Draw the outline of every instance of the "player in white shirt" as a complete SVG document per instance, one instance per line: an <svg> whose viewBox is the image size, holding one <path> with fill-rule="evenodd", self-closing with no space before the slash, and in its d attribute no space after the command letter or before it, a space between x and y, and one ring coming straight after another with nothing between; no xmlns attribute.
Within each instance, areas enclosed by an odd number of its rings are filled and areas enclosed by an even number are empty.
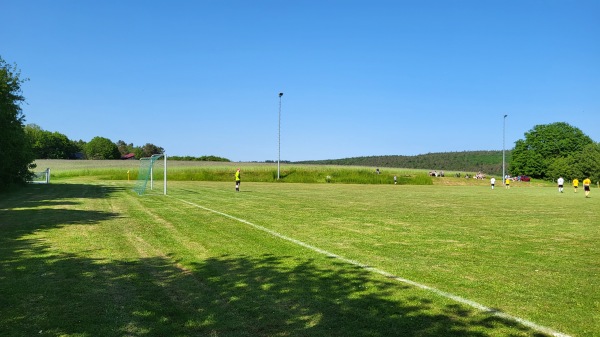
<svg viewBox="0 0 600 337"><path fill-rule="evenodd" d="M557 180L558 188L558 190L561 194L563 191L564 179L561 177L560 176Z"/></svg>

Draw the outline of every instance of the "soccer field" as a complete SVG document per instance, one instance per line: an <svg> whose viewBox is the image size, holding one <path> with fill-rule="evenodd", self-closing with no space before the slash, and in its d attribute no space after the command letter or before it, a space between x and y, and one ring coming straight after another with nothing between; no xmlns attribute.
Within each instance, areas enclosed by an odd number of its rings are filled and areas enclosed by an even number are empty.
<svg viewBox="0 0 600 337"><path fill-rule="evenodd" d="M4 304L0 310L0 335L123 336L535 336L546 335L589 336L600 335L600 250L599 191L594 189L589 200L569 190L562 194L548 187L514 187L509 190L479 186L421 186L245 183L237 194L232 183L208 182L169 182L169 195L137 196L126 182L70 183L33 186L22 192L9 195L0 202L1 245L0 296Z"/></svg>

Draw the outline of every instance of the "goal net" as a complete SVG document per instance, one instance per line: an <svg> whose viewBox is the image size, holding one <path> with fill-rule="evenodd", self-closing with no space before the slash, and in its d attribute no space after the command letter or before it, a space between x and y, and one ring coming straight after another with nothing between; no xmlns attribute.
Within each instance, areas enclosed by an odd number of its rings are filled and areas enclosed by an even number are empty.
<svg viewBox="0 0 600 337"><path fill-rule="evenodd" d="M45 170L40 172L33 172L33 174L31 178L31 183L48 184L50 183L50 167Z"/></svg>
<svg viewBox="0 0 600 337"><path fill-rule="evenodd" d="M165 196L167 193L167 158L166 154L155 154L150 157L141 158L137 180L134 190L139 196L154 191L156 181L160 186L160 181L162 181L162 192Z"/></svg>

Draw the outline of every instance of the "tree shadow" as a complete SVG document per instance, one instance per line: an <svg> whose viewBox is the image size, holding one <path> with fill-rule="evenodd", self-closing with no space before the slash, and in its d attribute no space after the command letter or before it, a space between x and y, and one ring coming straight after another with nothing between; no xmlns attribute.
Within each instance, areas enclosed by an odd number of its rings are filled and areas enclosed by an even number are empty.
<svg viewBox="0 0 600 337"><path fill-rule="evenodd" d="M115 193L126 189L122 187L90 184L69 184L53 183L51 184L34 184L24 187L16 193L4 193L0 202L0 209L46 206L67 205L72 205L77 203L68 199L81 198L85 198L89 199L109 197Z"/></svg>
<svg viewBox="0 0 600 337"><path fill-rule="evenodd" d="M7 240L12 239L10 232L18 237L24 235L28 232L73 224L94 224L120 215L115 213L90 210L76 210L66 207L81 204L76 200L83 198L89 199L109 198L115 193L124 189L123 188L97 185L67 184L52 184L48 185L39 184L29 186L19 193L5 194L0 202L0 229L4 230L4 234L0 239L0 244L5 245Z"/></svg>
<svg viewBox="0 0 600 337"><path fill-rule="evenodd" d="M258 256L224 255L186 264L180 261L178 256L157 256L132 260L99 260L61 252L45 241L27 238L26 234L39 230L76 224L93 225L120 215L106 212L61 209L60 205L68 205L79 197L104 198L119 190L107 187L71 186L53 191L53 197L36 197L34 193L24 199L2 200L0 217L0 335L5 336L334 336L382 337L387 336L544 336L515 323L456 304L440 305L435 296L427 296L417 289L372 274L363 268L332 260L326 263L321 259L267 254ZM26 207L46 207L54 208L30 209Z"/></svg>
<svg viewBox="0 0 600 337"><path fill-rule="evenodd" d="M441 307L431 300L414 294L411 288L386 280L374 281L372 275L359 268L342 264L325 269L313 260L297 261L291 268L288 260L296 258L267 255L255 257L223 256L196 263L191 269L181 268L168 257L155 257L129 261L106 262L65 254L49 258L13 257L11 261L1 263L0 277L3 281L0 314L0 334L4 336L44 335L121 336L401 336L543 336L512 323L454 304ZM40 242L22 242L23 248L37 251L42 257L50 247ZM399 289L413 295L396 297ZM18 266L28 266L29 270L18 272Z"/></svg>

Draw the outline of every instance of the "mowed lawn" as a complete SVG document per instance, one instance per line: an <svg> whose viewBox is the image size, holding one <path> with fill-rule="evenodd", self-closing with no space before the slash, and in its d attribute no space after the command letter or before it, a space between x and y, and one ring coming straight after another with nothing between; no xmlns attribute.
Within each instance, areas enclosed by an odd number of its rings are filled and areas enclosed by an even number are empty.
<svg viewBox="0 0 600 337"><path fill-rule="evenodd" d="M205 182L169 182L169 195L150 194L141 197L132 192L133 182L70 181L34 186L1 197L0 214L0 336L541 336L557 332L572 336L600 336L600 236L600 190L593 188L591 199L569 189L560 195L555 188L518 185L508 190L483 186L424 186L242 183L242 191L235 194L233 183ZM457 296L538 325L536 330L388 276L393 275Z"/></svg>

